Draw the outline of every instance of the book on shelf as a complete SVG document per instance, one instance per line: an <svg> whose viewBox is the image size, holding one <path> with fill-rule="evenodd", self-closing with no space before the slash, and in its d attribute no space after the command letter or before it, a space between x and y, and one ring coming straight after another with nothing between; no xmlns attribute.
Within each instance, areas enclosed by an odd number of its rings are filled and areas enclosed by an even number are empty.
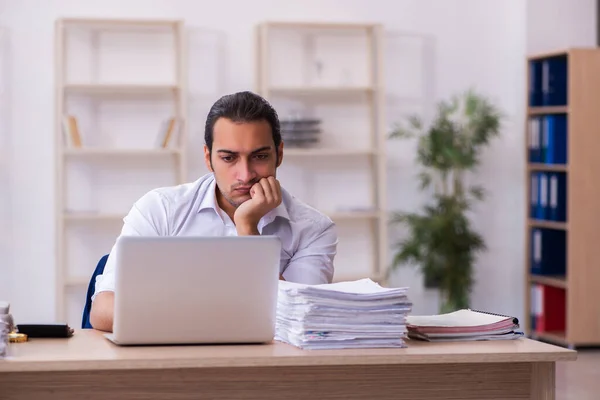
<svg viewBox="0 0 600 400"><path fill-rule="evenodd" d="M568 153L568 118L567 114L550 114L546 115L538 115L529 117L528 124L528 159L530 163L540 163L554 165L566 165L568 161L567 157Z"/></svg>
<svg viewBox="0 0 600 400"><path fill-rule="evenodd" d="M529 104L532 107L549 106L561 106L566 104L568 91L568 58L566 54L531 60L529 64Z"/></svg>
<svg viewBox="0 0 600 400"><path fill-rule="evenodd" d="M566 290L563 288L559 288L544 284L534 283L531 285L530 308L530 317L531 331L535 333L554 332L564 332L566 327Z"/></svg>
<svg viewBox="0 0 600 400"><path fill-rule="evenodd" d="M553 276L564 276L566 273L567 257L567 236L566 231L554 229L536 227L531 229L530 268L530 273L534 275Z"/></svg>
<svg viewBox="0 0 600 400"><path fill-rule="evenodd" d="M164 149L169 148L170 143L177 142L178 138L181 129L182 121L178 118L174 117L170 117L161 123L159 133L157 139L157 146Z"/></svg>
<svg viewBox="0 0 600 400"><path fill-rule="evenodd" d="M523 332L519 331L519 322L516 317L477 310L467 309L462 309L453 312L433 315L409 315L406 320L409 338L419 340L432 341L471 341L494 340L506 340L517 339L523 336Z"/></svg>
<svg viewBox="0 0 600 400"><path fill-rule="evenodd" d="M538 220L542 220L560 222L566 222L567 210L567 178L567 173L562 171L532 171L530 175L530 218Z"/></svg>
<svg viewBox="0 0 600 400"><path fill-rule="evenodd" d="M65 143L66 147L71 148L82 148L82 141L78 123L76 117L71 115L64 115L62 120L63 134L65 139Z"/></svg>

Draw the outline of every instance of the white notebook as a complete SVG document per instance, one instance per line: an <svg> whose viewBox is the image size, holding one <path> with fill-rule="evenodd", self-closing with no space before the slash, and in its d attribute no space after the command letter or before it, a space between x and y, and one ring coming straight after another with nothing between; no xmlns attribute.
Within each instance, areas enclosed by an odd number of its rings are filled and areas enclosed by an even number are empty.
<svg viewBox="0 0 600 400"><path fill-rule="evenodd" d="M491 313L468 309L463 309L457 311L445 314L417 316L411 315L407 316L407 324L419 327L446 327L450 328L459 327L471 327L492 325L500 322L507 321L518 324L516 318L505 315Z"/></svg>

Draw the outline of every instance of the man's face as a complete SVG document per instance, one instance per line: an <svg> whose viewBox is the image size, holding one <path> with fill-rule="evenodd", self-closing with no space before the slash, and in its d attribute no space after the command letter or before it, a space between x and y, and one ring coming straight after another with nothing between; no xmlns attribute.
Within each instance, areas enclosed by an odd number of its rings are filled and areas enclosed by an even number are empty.
<svg viewBox="0 0 600 400"><path fill-rule="evenodd" d="M266 121L235 123L225 118L219 118L213 127L213 136L212 155L205 145L205 161L208 168L214 172L217 186L223 198L232 206L237 207L251 198L249 191L251 187L261 179L270 176L276 176L276 168L281 164L283 143L275 150L270 124ZM280 155L277 161L277 151Z"/></svg>

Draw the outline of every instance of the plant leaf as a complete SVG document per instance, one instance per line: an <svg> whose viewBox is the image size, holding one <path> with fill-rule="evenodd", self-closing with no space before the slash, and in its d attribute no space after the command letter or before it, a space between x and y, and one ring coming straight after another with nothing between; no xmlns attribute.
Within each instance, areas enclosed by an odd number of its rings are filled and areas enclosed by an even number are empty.
<svg viewBox="0 0 600 400"><path fill-rule="evenodd" d="M481 201L484 199L485 195L485 189L481 186L473 186L470 188L470 192L471 194L476 200Z"/></svg>

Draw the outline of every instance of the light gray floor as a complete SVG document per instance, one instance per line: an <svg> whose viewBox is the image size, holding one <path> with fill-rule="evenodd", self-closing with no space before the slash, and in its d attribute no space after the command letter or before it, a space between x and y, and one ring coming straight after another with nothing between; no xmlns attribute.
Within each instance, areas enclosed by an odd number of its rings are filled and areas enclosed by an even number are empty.
<svg viewBox="0 0 600 400"><path fill-rule="evenodd" d="M600 349L586 350L588 349L578 349L578 359L573 362L561 362L557 363L556 372L556 400L596 400L600 399Z"/></svg>

